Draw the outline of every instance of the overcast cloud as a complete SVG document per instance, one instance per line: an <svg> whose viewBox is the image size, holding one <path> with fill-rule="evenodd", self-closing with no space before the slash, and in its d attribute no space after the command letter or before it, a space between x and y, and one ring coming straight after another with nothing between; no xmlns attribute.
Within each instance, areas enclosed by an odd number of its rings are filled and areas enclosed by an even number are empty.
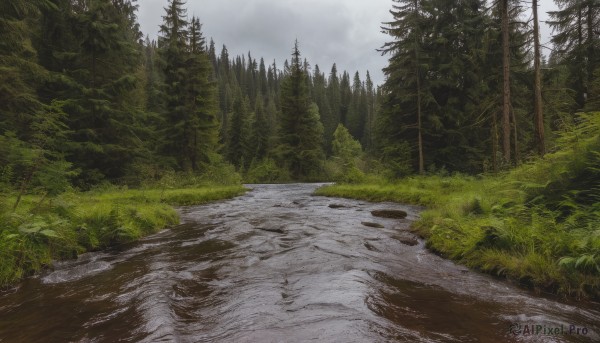
<svg viewBox="0 0 600 343"><path fill-rule="evenodd" d="M302 56L308 60L311 66L318 65L320 69L328 74L333 63L337 64L339 70L345 70L352 74L358 70L363 80L368 69L376 84L382 84L384 77L381 70L387 63L387 58L376 51L390 38L380 30L381 23L393 19L389 11L392 7L392 0L187 0L188 16L198 16L203 26L204 36L215 41L218 54L223 44L227 46L230 56L245 55L250 51L253 58L264 58L267 65L275 59L279 68L291 56L294 40L298 39ZM142 31L153 39L157 37L167 0L139 0L139 9L138 16ZM553 1L543 0L540 10L540 19L545 21L546 11L554 9ZM550 33L546 26L542 24L542 41L547 42Z"/></svg>

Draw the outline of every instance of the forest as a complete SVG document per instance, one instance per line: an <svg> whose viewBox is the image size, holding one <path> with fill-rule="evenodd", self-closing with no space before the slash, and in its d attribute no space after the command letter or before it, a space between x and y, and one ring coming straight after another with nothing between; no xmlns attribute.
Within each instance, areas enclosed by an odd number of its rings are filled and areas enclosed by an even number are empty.
<svg viewBox="0 0 600 343"><path fill-rule="evenodd" d="M487 1L393 0L392 21L381 23L390 40L378 51L389 58L383 85L374 85L370 75L337 70L335 62L325 70L301 57L302 42L289 42L290 59L280 64L251 56L230 56L227 49L204 36L200 19L187 16L185 0L166 0L158 40L151 40L139 30L136 0L6 0L0 6L0 284L9 284L57 260L136 239L179 221L171 205L196 204L243 194L242 183L338 182L318 194L427 205L427 209L414 227L431 249L477 269L507 277L531 287L564 294L597 295L600 290L600 5L595 0L555 0L559 10L549 13L553 45L548 56L542 56L536 0L527 3L510 0Z"/></svg>

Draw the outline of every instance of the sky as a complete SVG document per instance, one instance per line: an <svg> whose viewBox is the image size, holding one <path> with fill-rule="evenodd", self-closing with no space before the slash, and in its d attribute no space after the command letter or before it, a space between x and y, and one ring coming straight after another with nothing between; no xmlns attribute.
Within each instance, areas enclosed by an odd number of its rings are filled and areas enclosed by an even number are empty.
<svg viewBox="0 0 600 343"><path fill-rule="evenodd" d="M285 60L290 59L295 40L298 40L302 57L307 59L312 67L318 65L321 71L328 75L333 63L337 64L338 71L346 70L352 75L358 70L363 81L368 69L375 84L383 84L384 76L381 69L387 65L388 56L381 56L377 49L390 40L389 36L381 32L382 23L393 20L389 11L392 7L392 0L187 0L188 17L195 16L201 20L204 36L215 41L217 54L225 44L230 56L247 55L249 51L255 59L264 58L267 65L276 60L279 69ZM156 39L168 0L139 0L138 18L143 33L149 35L151 39ZM547 17L546 12L555 8L552 0L540 0L539 20L544 21ZM548 42L551 31L545 24L541 23L542 44Z"/></svg>

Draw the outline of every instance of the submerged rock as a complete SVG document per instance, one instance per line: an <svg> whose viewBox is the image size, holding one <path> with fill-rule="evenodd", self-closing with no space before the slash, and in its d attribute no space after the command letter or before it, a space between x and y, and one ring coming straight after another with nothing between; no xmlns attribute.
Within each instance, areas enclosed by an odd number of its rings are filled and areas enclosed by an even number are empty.
<svg viewBox="0 0 600 343"><path fill-rule="evenodd" d="M260 227L256 227L255 229L269 232L278 233L282 234L286 232L283 229L279 228L272 228Z"/></svg>
<svg viewBox="0 0 600 343"><path fill-rule="evenodd" d="M407 217L407 212L400 210L375 210L370 212L373 216L385 218L399 219L403 219Z"/></svg>
<svg viewBox="0 0 600 343"><path fill-rule="evenodd" d="M334 209L344 208L346 207L345 205L337 204L331 204L327 207Z"/></svg>
<svg viewBox="0 0 600 343"><path fill-rule="evenodd" d="M396 235L391 237L397 240L401 243L405 245L412 246L418 245L419 242L418 241L416 237L411 235Z"/></svg>
<svg viewBox="0 0 600 343"><path fill-rule="evenodd" d="M361 222L361 224L368 227L379 228L384 228L384 226L382 224L370 222Z"/></svg>

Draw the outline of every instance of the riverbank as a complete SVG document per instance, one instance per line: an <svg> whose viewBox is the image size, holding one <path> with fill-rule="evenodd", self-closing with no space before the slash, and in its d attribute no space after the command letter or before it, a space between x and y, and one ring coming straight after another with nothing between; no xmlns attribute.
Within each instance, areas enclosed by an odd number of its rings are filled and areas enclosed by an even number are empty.
<svg viewBox="0 0 600 343"><path fill-rule="evenodd" d="M580 125L565 133L558 140L559 149L543 158L495 176L414 176L392 182L382 180L368 184L344 184L325 187L316 191L317 195L352 198L373 201L392 201L426 206L419 220L413 223L413 230L426 239L428 248L474 269L508 278L528 287L557 294L583 297L600 298L600 167L600 112L581 117Z"/></svg>
<svg viewBox="0 0 600 343"><path fill-rule="evenodd" d="M432 177L413 177L394 183L343 185L326 186L316 191L317 195L358 199L378 202L389 201L427 206L419 219L413 223L412 230L427 240L427 248L471 268L513 280L524 286L557 294L599 298L600 278L598 247L598 227L592 227L591 218L588 226L573 227L573 217L558 222L555 213L542 208L531 209L526 206L526 197L518 188L506 187L506 178Z"/></svg>
<svg viewBox="0 0 600 343"><path fill-rule="evenodd" d="M179 217L173 206L197 205L234 197L242 194L247 190L241 186L218 186L178 189L146 189L134 190L114 188L106 190L81 193L72 192L63 194L55 198L45 199L39 196L25 196L16 211L12 211L13 198L9 196L0 199L0 287L5 287L51 264L53 260L60 260L74 258L80 253L103 249L119 244L133 241L179 223Z"/></svg>

